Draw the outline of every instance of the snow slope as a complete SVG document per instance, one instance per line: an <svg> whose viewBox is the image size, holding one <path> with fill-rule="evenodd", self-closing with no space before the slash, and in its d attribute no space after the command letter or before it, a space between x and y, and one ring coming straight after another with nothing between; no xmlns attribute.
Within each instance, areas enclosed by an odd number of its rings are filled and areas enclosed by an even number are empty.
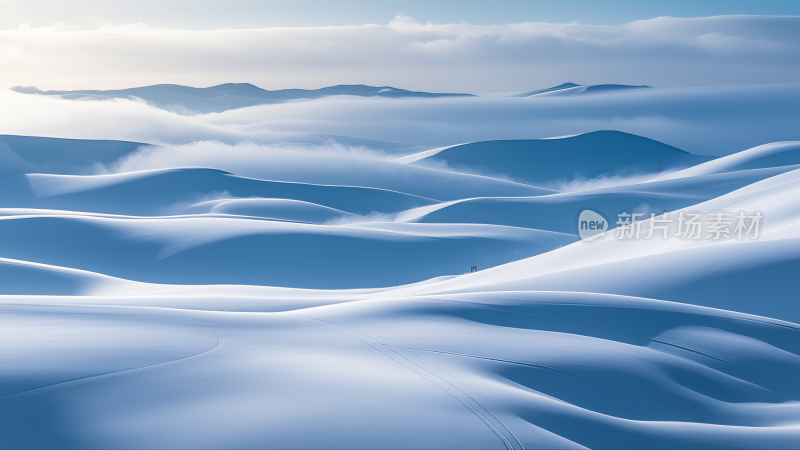
<svg viewBox="0 0 800 450"><path fill-rule="evenodd" d="M94 164L107 164L135 151L144 144L133 142L106 140L91 140L63 139L27 136L0 135L0 176L11 174L22 174L34 171L46 171L50 173L90 173L90 167Z"/></svg>
<svg viewBox="0 0 800 450"><path fill-rule="evenodd" d="M688 177L693 177L710 174L745 170L763 168L789 166L800 164L800 142L782 142L762 145L731 155L720 158L680 171L666 175L661 178L666 179Z"/></svg>
<svg viewBox="0 0 800 450"><path fill-rule="evenodd" d="M108 175L80 176L42 174L29 174L25 177L11 178L8 183L15 182L15 189L6 191L5 197L6 205L17 207L31 207L121 214L156 215L172 212L180 212L198 203L219 199L244 199L259 198L288 199L314 203L356 214L367 214L374 211L387 213L434 203L432 199L383 189L287 182L254 179L237 176L220 170L199 168L185 168Z"/></svg>
<svg viewBox="0 0 800 450"><path fill-rule="evenodd" d="M592 85L588 86L580 85L571 82L567 82L557 86L521 93L510 95L513 97L527 97L549 95L570 95L595 93L612 92L646 88L652 87L644 85L639 86L612 84Z"/></svg>
<svg viewBox="0 0 800 450"><path fill-rule="evenodd" d="M603 132L547 141L500 141L454 146L398 159L364 159L341 165L279 159L257 178L251 160L224 167L187 166L101 174L79 173L99 161L107 167L123 155L65 150L69 168L7 173L0 182L0 448L795 448L800 440L800 318L794 286L800 263L800 169L795 143L774 143L714 160L625 133ZM613 230L594 242L578 242L578 214L588 207L615 225L618 211L662 213L760 211L764 220L757 240L615 240ZM547 189L566 180L584 184L568 193ZM585 182L606 174L619 178L609 185ZM641 222L645 236L653 223ZM508 174L515 182L492 176Z"/></svg>
<svg viewBox="0 0 800 450"><path fill-rule="evenodd" d="M462 272L471 265L486 267L546 251L576 241L575 235L520 228L473 224L386 224L380 227L354 224L331 225L271 220L248 216L221 217L175 216L155 218L79 214L45 210L6 211L0 218L0 244L6 257L51 265L64 266L145 282L187 284L245 284L321 288L380 287ZM392 258L373 258L375 253L392 255Z"/></svg>

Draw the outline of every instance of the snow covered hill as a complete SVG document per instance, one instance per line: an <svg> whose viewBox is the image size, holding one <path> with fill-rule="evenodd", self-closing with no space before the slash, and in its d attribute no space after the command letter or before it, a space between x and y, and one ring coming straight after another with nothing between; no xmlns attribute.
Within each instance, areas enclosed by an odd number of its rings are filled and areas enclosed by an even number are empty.
<svg viewBox="0 0 800 450"><path fill-rule="evenodd" d="M612 177L628 177L636 175L650 175L692 166L708 161L714 158L691 154L651 139L615 131L599 131L575 136L547 139L510 141L492 141L467 144L427 151L401 158L396 161L420 165L440 165L455 168L467 168L489 174L505 176L517 181L541 185L559 180L594 179L601 176Z"/></svg>
<svg viewBox="0 0 800 450"><path fill-rule="evenodd" d="M800 440L800 320L795 283L800 264L800 142L775 142L720 158L695 155L644 137L613 131L597 132L546 140L503 140L457 145L397 157L383 153L277 155L231 151L213 160L199 147L181 148L114 141L88 141L2 136L0 188L0 447L247 448L794 448ZM580 240L579 216L587 209L604 219L605 234L589 242ZM717 212L731 213L727 238L710 238L709 222ZM697 239L674 236L692 213L706 221ZM736 238L736 216L759 217L757 232ZM618 228L620 214L637 214L638 221ZM619 239L616 234L639 228L640 239ZM142 170L140 162L160 163Z"/></svg>

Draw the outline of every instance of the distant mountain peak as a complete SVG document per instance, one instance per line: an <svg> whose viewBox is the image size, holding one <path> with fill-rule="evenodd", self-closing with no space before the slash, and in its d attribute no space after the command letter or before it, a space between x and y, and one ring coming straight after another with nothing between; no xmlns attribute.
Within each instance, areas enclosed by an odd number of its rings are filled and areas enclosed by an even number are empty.
<svg viewBox="0 0 800 450"><path fill-rule="evenodd" d="M45 92L35 86L15 86L11 88L10 89L10 90L15 92L27 94L42 94Z"/></svg>
<svg viewBox="0 0 800 450"><path fill-rule="evenodd" d="M225 83L207 88L204 89L228 89L247 90L252 90L269 92L266 90L261 88L250 83Z"/></svg>
<svg viewBox="0 0 800 450"><path fill-rule="evenodd" d="M567 82L560 85L550 88L551 89L563 89L568 88L582 86L580 85L575 83L569 82Z"/></svg>

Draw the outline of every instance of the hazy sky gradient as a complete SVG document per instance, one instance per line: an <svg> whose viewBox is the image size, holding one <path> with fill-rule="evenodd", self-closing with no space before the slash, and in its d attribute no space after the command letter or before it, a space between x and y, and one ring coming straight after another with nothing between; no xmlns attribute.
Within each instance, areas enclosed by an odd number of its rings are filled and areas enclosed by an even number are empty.
<svg viewBox="0 0 800 450"><path fill-rule="evenodd" d="M612 83L676 87L793 83L800 81L800 2L627 2L432 2L254 2L166 1L114 2L82 1L66 3L53 1L13 2L0 0L0 87L35 86L44 89L113 89L167 83L201 87L230 82L250 82L266 89L317 88L338 84L365 84L442 92L495 93L533 90L568 82L583 84ZM693 18L654 17L668 15L681 17L736 13L777 15L735 15ZM407 18L391 22L399 10Z"/></svg>

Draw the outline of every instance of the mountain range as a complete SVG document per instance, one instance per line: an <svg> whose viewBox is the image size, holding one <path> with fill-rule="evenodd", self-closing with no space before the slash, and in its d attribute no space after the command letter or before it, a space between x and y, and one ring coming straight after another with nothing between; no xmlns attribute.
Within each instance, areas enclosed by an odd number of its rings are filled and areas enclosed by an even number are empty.
<svg viewBox="0 0 800 450"><path fill-rule="evenodd" d="M164 84L115 90L41 90L35 87L15 87L11 89L21 93L55 96L72 100L100 100L120 98L139 98L156 107L187 113L211 113L257 105L282 103L294 100L309 100L341 95L368 97L402 98L411 97L464 97L473 95L457 93L433 93L412 91L386 86L379 87L363 85L337 85L314 90L298 89L266 90L249 83L227 83L211 87L201 88L170 84Z"/></svg>
<svg viewBox="0 0 800 450"><path fill-rule="evenodd" d="M17 93L53 96L71 100L141 99L153 106L182 114L206 114L259 105L275 104L298 100L311 100L334 96L344 96L400 98L476 97L472 94L462 93L436 93L405 90L388 86L348 85L339 85L310 90L298 89L266 90L249 83L227 83L211 87L200 88L171 84L165 84L113 90L44 90L31 86L18 86L10 88ZM529 97L545 95L572 95L644 89L651 87L610 84L584 86L570 82L553 87L509 95L509 97Z"/></svg>

